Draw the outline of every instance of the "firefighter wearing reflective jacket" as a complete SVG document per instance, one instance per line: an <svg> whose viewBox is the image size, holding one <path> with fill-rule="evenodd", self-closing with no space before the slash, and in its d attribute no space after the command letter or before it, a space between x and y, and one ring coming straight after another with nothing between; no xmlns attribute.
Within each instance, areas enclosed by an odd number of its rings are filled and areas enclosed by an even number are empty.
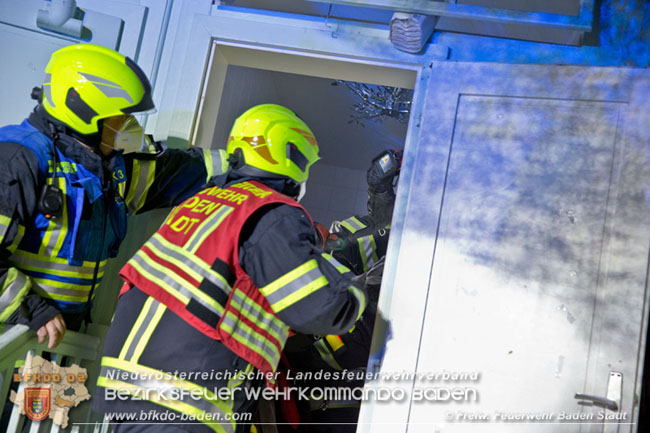
<svg viewBox="0 0 650 433"><path fill-rule="evenodd" d="M32 95L39 103L32 114L20 124L0 128L0 291L0 322L26 324L37 331L40 341L49 336L50 349L57 345L67 328L78 329L90 308L97 287L102 280L107 259L115 256L126 233L127 215L152 209L176 205L199 190L214 173L223 173L227 161L218 154L197 149L164 151L143 134L142 128L131 114L152 109L151 87L143 71L130 59L110 49L90 44L67 46L53 53L45 71L46 77L42 88L35 88Z"/></svg>
<svg viewBox="0 0 650 433"><path fill-rule="evenodd" d="M248 109L234 123L227 147L231 168L226 174L213 178L208 187L175 208L161 228L122 269L121 275L125 282L105 344L101 372L94 400L96 410L113 413L127 412L136 415L135 422L148 423L159 421L182 423L173 426L117 423L113 426L116 432L166 431L219 432L247 431L257 401L254 392L264 383L274 386L278 363L290 329L309 334L341 334L351 329L366 308L365 292L352 283L350 270L316 246L316 233L307 212L295 201L304 192L310 166L318 160L318 145L308 126L291 111L278 105L265 104Z"/></svg>
<svg viewBox="0 0 650 433"><path fill-rule="evenodd" d="M368 297L368 305L361 318L350 332L339 335L318 336L315 340L297 336L290 339L286 353L292 370L300 371L364 371L368 362L377 306L395 196L393 185L401 167L401 151L386 151L374 158L367 172L367 179L369 194L368 206L369 214L364 216L354 216L332 224L332 234L324 230L319 230L324 250L330 252L338 260L350 268L357 276L354 280L365 287ZM321 400L311 400L308 407L302 407L302 423L297 432L342 433L355 432L361 402L357 400ZM364 380L343 381L320 381L303 384L308 386L362 388Z"/></svg>
<svg viewBox="0 0 650 433"><path fill-rule="evenodd" d="M331 232L325 241L324 249L331 252L337 259L347 265L358 275L369 271L386 253L392 215L395 200L394 183L399 173L401 165L402 151L385 151L373 159L370 167L367 172L368 196L368 215L361 216L357 215L332 223Z"/></svg>

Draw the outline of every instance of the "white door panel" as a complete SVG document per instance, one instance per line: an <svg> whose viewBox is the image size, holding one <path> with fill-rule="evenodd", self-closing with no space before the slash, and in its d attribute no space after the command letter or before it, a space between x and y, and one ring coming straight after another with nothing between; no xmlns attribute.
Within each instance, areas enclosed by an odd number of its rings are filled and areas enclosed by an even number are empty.
<svg viewBox="0 0 650 433"><path fill-rule="evenodd" d="M646 281L650 240L650 220L645 195L650 184L646 162L649 133L645 125L648 72L634 69L450 63L434 63L417 148L408 153L405 170L412 170L412 180L397 212L405 211L404 237L418 238L420 246L402 243L394 280L393 301L414 292L409 282L428 281L426 298L392 303L388 315L395 338L389 341L382 370L389 371L415 355L415 371L423 374L440 372L477 373L478 379L401 382L414 394L418 388L471 388L479 398L466 401L424 401L390 405L386 408L365 407L362 421L407 417L407 432L453 432L602 432L601 407L584 407L573 396L577 392L606 397L610 370L623 374L619 432L633 431L644 345ZM538 414L542 420L504 422L496 412ZM420 329L411 322L412 310L425 302L426 308ZM593 418L569 424L559 418L562 412ZM408 264L410 257L430 264L416 269ZM488 420L470 422L468 417L482 413ZM389 426L375 425L370 431L388 431Z"/></svg>

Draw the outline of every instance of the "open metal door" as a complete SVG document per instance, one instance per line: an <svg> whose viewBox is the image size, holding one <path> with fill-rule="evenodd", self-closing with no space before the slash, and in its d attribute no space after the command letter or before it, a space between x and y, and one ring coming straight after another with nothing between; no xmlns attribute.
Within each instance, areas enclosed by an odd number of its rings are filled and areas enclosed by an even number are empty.
<svg viewBox="0 0 650 433"><path fill-rule="evenodd" d="M388 263L383 287L393 287L391 299L380 299L380 310L392 326L381 372L407 375L369 382L370 389L386 385L408 391L401 401L363 403L360 431L457 432L635 432L647 323L647 276L650 247L649 98L650 71L627 68L614 68L433 62L416 145L407 148L394 223L389 254L396 258ZM581 392L601 399L594 406L591 398L574 398Z"/></svg>

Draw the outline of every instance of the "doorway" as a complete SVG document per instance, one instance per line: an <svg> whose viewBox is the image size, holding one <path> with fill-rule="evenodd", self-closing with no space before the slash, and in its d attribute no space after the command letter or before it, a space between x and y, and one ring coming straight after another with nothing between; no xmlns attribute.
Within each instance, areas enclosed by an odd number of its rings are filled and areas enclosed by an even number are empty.
<svg viewBox="0 0 650 433"><path fill-rule="evenodd" d="M332 221L346 219L353 215L367 215L367 195L366 172L373 158L387 149L403 149L408 124L388 115L373 119L365 117L354 110L353 106L364 102L343 83L332 79L230 65L227 70L212 139L211 148L225 148L231 126L236 118L249 107L264 103L276 103L289 108L298 114L313 131L319 144L321 159L311 167L306 195L301 202L314 220L328 227ZM379 86L365 85L369 89L377 89Z"/></svg>

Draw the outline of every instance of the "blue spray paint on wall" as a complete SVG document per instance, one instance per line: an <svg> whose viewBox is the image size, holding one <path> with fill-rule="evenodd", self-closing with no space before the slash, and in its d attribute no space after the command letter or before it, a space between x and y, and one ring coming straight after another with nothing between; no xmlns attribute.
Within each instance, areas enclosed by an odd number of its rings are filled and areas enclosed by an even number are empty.
<svg viewBox="0 0 650 433"><path fill-rule="evenodd" d="M432 43L450 46L450 61L477 61L511 63L567 64L580 65L605 66L626 66L647 67L650 63L650 2L642 0L604 0L595 3L597 8L600 2L599 15L595 17L593 33L585 35L585 43L593 46L585 45L578 47L470 35L446 32L434 32Z"/></svg>

